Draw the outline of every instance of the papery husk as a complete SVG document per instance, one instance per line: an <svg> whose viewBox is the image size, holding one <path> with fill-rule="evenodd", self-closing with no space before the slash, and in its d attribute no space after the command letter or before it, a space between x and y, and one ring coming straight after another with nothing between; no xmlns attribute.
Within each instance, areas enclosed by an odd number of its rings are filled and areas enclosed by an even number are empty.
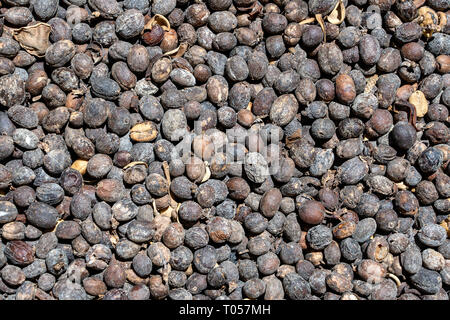
<svg viewBox="0 0 450 320"><path fill-rule="evenodd" d="M168 206L168 207L159 211L159 215L160 214L169 218L173 217L172 216L172 214L174 210L171 206Z"/></svg>
<svg viewBox="0 0 450 320"><path fill-rule="evenodd" d="M419 90L415 90L411 95L408 100L415 108L417 117L424 117L426 114L428 110L428 102L423 92Z"/></svg>
<svg viewBox="0 0 450 320"><path fill-rule="evenodd" d="M211 176L211 172L209 168L209 165L207 161L204 161L205 165L205 173L201 180L201 183L203 183L209 180Z"/></svg>
<svg viewBox="0 0 450 320"><path fill-rule="evenodd" d="M151 30L154 25L157 24L161 26L161 27L164 31L168 31L171 29L170 22L163 16L159 14L156 14L146 23L142 32L143 33L146 31Z"/></svg>
<svg viewBox="0 0 450 320"><path fill-rule="evenodd" d="M401 190L408 190L408 186L407 186L402 182L398 182L400 183L396 183L398 189Z"/></svg>
<svg viewBox="0 0 450 320"><path fill-rule="evenodd" d="M299 23L300 25L312 23L316 20L314 17L309 17L311 18L307 18L303 20L300 22Z"/></svg>
<svg viewBox="0 0 450 320"><path fill-rule="evenodd" d="M186 51L189 45L187 44L189 43L181 43L177 48L167 52L162 55L165 56L170 56L176 58L174 57L179 57L183 56L183 55Z"/></svg>
<svg viewBox="0 0 450 320"><path fill-rule="evenodd" d="M169 273L170 273L172 268L170 264L167 263L161 268L156 271L159 273L160 273L164 284L167 284L168 282Z"/></svg>
<svg viewBox="0 0 450 320"><path fill-rule="evenodd" d="M110 235L109 239L114 248L115 248L120 239L116 231L117 230L113 230Z"/></svg>
<svg viewBox="0 0 450 320"><path fill-rule="evenodd" d="M132 162L123 167L123 170L125 170L131 167L133 167L137 165L143 165L147 167L148 167L148 164L146 162L140 161L136 161Z"/></svg>
<svg viewBox="0 0 450 320"><path fill-rule="evenodd" d="M88 54L92 59L94 63L94 65L98 63L104 59L105 53L103 50L103 46L100 44L96 42L93 42L86 46L86 54Z"/></svg>
<svg viewBox="0 0 450 320"><path fill-rule="evenodd" d="M43 57L47 49L50 45L49 37L51 32L51 25L44 23L38 23L32 26L28 26L13 30L13 36L15 40L19 42L20 46L30 54L39 57Z"/></svg>
<svg viewBox="0 0 450 320"><path fill-rule="evenodd" d="M331 23L337 25L341 24L344 21L346 14L345 6L342 0L339 0L332 12L327 16L327 20Z"/></svg>

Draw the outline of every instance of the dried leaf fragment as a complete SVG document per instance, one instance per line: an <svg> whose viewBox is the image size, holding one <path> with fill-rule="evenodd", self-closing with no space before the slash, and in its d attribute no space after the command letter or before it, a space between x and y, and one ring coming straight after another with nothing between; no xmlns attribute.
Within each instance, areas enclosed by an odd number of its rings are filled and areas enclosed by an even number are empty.
<svg viewBox="0 0 450 320"><path fill-rule="evenodd" d="M408 100L416 109L416 113L417 117L424 117L428 110L428 102L423 92L419 90L415 90L411 95Z"/></svg>
<svg viewBox="0 0 450 320"><path fill-rule="evenodd" d="M39 57L43 57L47 49L50 45L49 37L51 32L51 26L45 23L38 23L32 26L28 26L13 30L13 36L15 40L19 42L20 46L25 49L28 53Z"/></svg>

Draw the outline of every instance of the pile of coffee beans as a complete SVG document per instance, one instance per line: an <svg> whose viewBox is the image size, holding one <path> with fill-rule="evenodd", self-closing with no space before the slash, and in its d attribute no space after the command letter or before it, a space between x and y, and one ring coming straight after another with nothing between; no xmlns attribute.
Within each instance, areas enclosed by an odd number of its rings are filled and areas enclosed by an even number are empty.
<svg viewBox="0 0 450 320"><path fill-rule="evenodd" d="M0 13L0 300L163 300L281 300L449 300L450 283L450 2L446 0L1 0Z"/></svg>

